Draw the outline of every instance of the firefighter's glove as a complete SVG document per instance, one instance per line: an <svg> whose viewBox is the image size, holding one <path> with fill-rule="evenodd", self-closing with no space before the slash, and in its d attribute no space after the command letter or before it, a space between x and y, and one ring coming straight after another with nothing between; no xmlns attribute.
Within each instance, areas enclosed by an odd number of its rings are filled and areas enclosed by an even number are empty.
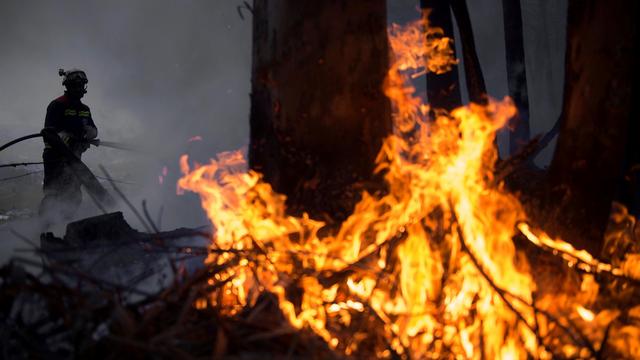
<svg viewBox="0 0 640 360"><path fill-rule="evenodd" d="M91 140L96 138L97 136L97 128L93 126L89 125L84 125L83 128L83 140Z"/></svg>
<svg viewBox="0 0 640 360"><path fill-rule="evenodd" d="M71 133L64 131L58 132L58 134L59 137L65 145L69 148L71 148L74 142L75 138Z"/></svg>
<svg viewBox="0 0 640 360"><path fill-rule="evenodd" d="M82 153L83 153L89 148L90 144L82 138L79 138L70 133L65 131L62 131L57 134L63 142L71 151L76 157L80 158Z"/></svg>
<svg viewBox="0 0 640 360"><path fill-rule="evenodd" d="M77 146L80 153L84 153L90 147L90 143L87 141L80 141Z"/></svg>

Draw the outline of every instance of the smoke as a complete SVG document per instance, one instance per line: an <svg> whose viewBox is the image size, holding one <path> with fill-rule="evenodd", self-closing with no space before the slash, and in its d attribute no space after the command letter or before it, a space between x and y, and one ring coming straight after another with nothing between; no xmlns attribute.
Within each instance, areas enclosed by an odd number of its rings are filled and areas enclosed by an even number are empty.
<svg viewBox="0 0 640 360"><path fill-rule="evenodd" d="M62 94L61 80L56 69L77 67L86 71L89 77L88 92L83 101L90 106L101 139L129 143L143 149L139 154L104 148L91 148L82 159L99 176L98 164L104 165L112 177L125 183L116 184L137 207L146 198L152 217L158 218L162 207L162 229L207 224L195 195L175 196L175 183L179 176L178 157L187 152L194 161L205 162L217 152L244 147L248 140L248 121L251 66L251 16L244 10L245 21L238 16L237 6L244 4L242 0L147 0L131 1L67 0L63 1L31 0L6 0L0 2L0 45L2 53L0 57L0 143L40 130L43 125L46 107L51 100ZM531 106L532 134L549 130L560 113L563 77L566 0L524 1L525 46ZM507 94L501 0L468 1L478 53L490 95L500 99ZM42 197L40 167L12 169L0 169L0 179L30 172L35 174L0 183L0 212L15 208L31 208L35 212ZM29 140L0 153L0 164L19 161L41 161L42 141ZM418 0L389 0L389 21L402 22L418 17ZM77 217L96 215L99 211L86 195ZM136 229L144 229L123 203L117 207L125 212L125 217ZM539 158L541 165L549 162L551 152L550 148ZM506 134L501 134L499 143L506 144Z"/></svg>
<svg viewBox="0 0 640 360"><path fill-rule="evenodd" d="M194 196L175 197L175 183L178 176L178 156L188 152L194 160L205 162L216 152L243 147L248 142L248 123L251 52L251 17L245 16L244 22L238 15L236 7L243 1L182 1L160 0L124 1L70 0L55 2L43 0L25 1L9 0L0 2L1 44L0 71L2 78L0 85L0 144L42 129L47 103L64 92L56 69L77 67L86 71L89 77L88 92L83 100L90 107L101 139L129 143L142 149L144 153L139 154L104 148L92 148L84 154L83 160L99 176L98 164L104 165L113 177L128 183L117 184L137 207L146 198L154 216L163 205L163 228L203 225L207 223ZM22 206L37 207L41 192L39 181L27 187L0 183L0 210ZM23 161L41 161L42 141L32 140L14 146L0 153L0 163ZM86 196L78 216L94 215L99 212ZM41 168L15 170L1 169L0 178ZM126 219L139 228L134 217L124 207ZM203 141L186 142L198 134ZM13 189L11 194L6 194L7 186Z"/></svg>

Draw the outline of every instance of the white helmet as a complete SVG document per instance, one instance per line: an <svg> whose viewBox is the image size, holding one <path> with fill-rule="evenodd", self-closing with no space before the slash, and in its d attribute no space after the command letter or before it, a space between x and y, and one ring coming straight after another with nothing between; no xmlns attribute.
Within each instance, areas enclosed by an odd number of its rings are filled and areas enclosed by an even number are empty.
<svg viewBox="0 0 640 360"><path fill-rule="evenodd" d="M86 92L86 86L88 82L88 79L85 72L81 70L77 69L73 69L66 71L63 69L59 69L59 75L63 77L62 85L66 87L70 90L71 87L76 89L81 88L84 94Z"/></svg>

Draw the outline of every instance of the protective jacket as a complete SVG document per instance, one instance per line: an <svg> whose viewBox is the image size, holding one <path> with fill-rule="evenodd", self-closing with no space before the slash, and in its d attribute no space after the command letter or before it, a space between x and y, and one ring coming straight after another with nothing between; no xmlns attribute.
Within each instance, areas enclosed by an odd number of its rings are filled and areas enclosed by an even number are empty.
<svg viewBox="0 0 640 360"><path fill-rule="evenodd" d="M92 119L89 107L81 102L80 99L70 97L69 95L65 94L52 101L47 108L45 120L45 127L53 128L72 151L79 157L88 146L88 144L82 140L93 139L97 137L97 129ZM54 151L49 145L45 143L45 153Z"/></svg>
<svg viewBox="0 0 640 360"><path fill-rule="evenodd" d="M68 154L57 150L45 141L45 148L43 153L44 169L44 176L43 189L45 195L40 205L39 213L43 216L59 216L65 219L70 219L82 202L81 182L78 176L72 168L73 159L68 159ZM96 138L97 130L90 113L89 107L81 102L79 98L75 98L66 94L52 101L47 108L44 127L53 129L78 159L82 154L89 146L87 140Z"/></svg>

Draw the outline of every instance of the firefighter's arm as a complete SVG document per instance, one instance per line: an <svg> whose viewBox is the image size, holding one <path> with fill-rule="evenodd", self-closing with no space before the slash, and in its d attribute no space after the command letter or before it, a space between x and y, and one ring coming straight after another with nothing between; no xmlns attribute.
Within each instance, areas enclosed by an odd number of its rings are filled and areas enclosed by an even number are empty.
<svg viewBox="0 0 640 360"><path fill-rule="evenodd" d="M66 131L61 131L57 133L57 134L60 139L66 146L69 149L78 157L87 150L90 146L90 144L85 136L79 138L76 134Z"/></svg>
<svg viewBox="0 0 640 360"><path fill-rule="evenodd" d="M60 139L68 148L71 148L76 138L73 134L67 131L60 131L56 133Z"/></svg>
<svg viewBox="0 0 640 360"><path fill-rule="evenodd" d="M63 110L61 105L58 102L52 101L47 108L44 127L47 128L60 128L62 116L63 116Z"/></svg>
<svg viewBox="0 0 640 360"><path fill-rule="evenodd" d="M79 143L78 142L80 152L82 153L86 151L90 147L90 143L89 141L96 138L97 136L97 128L94 126L88 125L84 125L83 137Z"/></svg>
<svg viewBox="0 0 640 360"><path fill-rule="evenodd" d="M84 140L91 140L97 138L98 133L97 128L91 116L88 117L83 120L83 136Z"/></svg>
<svg viewBox="0 0 640 360"><path fill-rule="evenodd" d="M95 126L91 125L84 125L84 139L87 140L91 140L97 138L97 129Z"/></svg>
<svg viewBox="0 0 640 360"><path fill-rule="evenodd" d="M63 131L59 132L54 128L50 127L46 127L42 129L41 133L46 143L51 144L49 145L64 155L68 157L75 157L75 154L71 150L68 143L71 138L71 134ZM66 141L61 138L65 137Z"/></svg>

